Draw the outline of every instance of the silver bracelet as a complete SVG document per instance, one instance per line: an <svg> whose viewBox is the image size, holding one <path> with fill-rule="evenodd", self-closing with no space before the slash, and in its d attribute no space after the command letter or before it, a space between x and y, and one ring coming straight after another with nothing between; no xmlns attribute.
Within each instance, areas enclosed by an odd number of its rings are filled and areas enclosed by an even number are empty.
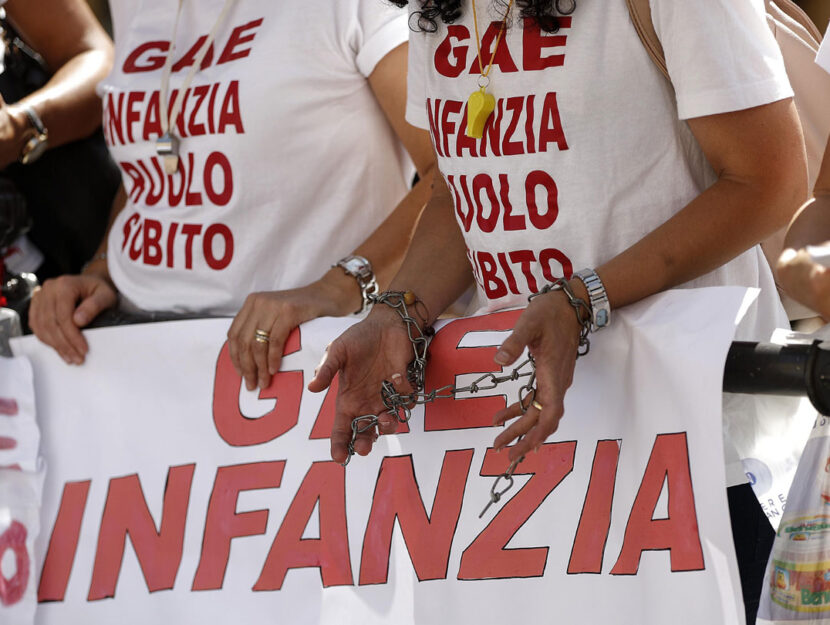
<svg viewBox="0 0 830 625"><path fill-rule="evenodd" d="M359 314L364 312L370 308L374 302L370 296L376 295L379 291L379 287L374 274L370 261L362 256L354 255L349 255L337 262L333 267L340 267L346 274L355 278L360 289L362 302L361 307L353 314Z"/></svg>
<svg viewBox="0 0 830 625"><path fill-rule="evenodd" d="M599 276L594 269L589 269L585 268L575 273L574 276L580 279L584 284L588 294L591 312L592 331L596 331L608 326L610 324L611 312L610 303L604 286Z"/></svg>

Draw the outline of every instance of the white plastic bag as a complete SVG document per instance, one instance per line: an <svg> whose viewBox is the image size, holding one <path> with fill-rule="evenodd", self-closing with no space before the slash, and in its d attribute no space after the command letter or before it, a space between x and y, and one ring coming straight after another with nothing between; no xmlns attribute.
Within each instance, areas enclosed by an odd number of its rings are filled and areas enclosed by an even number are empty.
<svg viewBox="0 0 830 625"><path fill-rule="evenodd" d="M818 416L799 463L767 567L757 623L781 625L795 623L802 625L830 623L830 417Z"/></svg>

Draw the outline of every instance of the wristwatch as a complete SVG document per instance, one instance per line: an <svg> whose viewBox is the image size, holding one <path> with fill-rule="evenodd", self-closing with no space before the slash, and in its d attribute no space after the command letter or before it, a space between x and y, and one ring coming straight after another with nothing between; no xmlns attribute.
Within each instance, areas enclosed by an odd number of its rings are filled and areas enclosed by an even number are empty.
<svg viewBox="0 0 830 625"><path fill-rule="evenodd" d="M377 293L379 289L370 261L362 256L354 255L349 255L337 262L333 267L339 267L343 269L345 273L353 277L357 280L361 293L362 303L361 308L357 310L354 314L359 314L364 312L372 306L373 302L369 296Z"/></svg>
<svg viewBox="0 0 830 625"><path fill-rule="evenodd" d="M573 274L583 282L588 293L592 313L591 328L592 331L596 331L609 325L611 309L605 288L598 274L592 269L583 269Z"/></svg>
<svg viewBox="0 0 830 625"><path fill-rule="evenodd" d="M34 108L27 106L24 111L31 126L24 135L25 142L21 150L19 161L24 164L32 163L42 156L48 146L48 131Z"/></svg>

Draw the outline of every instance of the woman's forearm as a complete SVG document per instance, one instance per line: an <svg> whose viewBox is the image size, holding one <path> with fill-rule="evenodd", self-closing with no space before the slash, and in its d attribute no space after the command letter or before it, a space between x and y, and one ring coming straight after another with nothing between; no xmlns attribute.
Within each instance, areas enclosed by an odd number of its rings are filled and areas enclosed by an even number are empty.
<svg viewBox="0 0 830 625"><path fill-rule="evenodd" d="M828 141L814 191L814 197L800 208L790 224L784 243L784 249L801 249L809 245L821 244L830 241L830 141Z"/></svg>
<svg viewBox="0 0 830 625"><path fill-rule="evenodd" d="M101 50L90 50L74 57L58 70L44 87L29 95L10 107L13 113L29 106L35 109L48 130L50 147L55 147L90 135L101 123L102 104L95 92L95 85L105 77L111 62L109 54Z"/></svg>
<svg viewBox="0 0 830 625"><path fill-rule="evenodd" d="M30 127L23 111L26 106L33 107L48 130L49 145L53 147L87 136L101 123L101 103L95 91L96 85L110 72L113 56L112 43L85 2L81 0L9 0L6 5L8 17L28 45L42 55L53 74L45 85L8 109L19 136Z"/></svg>
<svg viewBox="0 0 830 625"><path fill-rule="evenodd" d="M454 302L472 282L473 278L471 267L466 255L466 245L455 218L452 197L441 174L436 174L431 198L422 215L403 263L390 285L390 290L413 291L425 305L431 317L428 321L432 321Z"/></svg>
<svg viewBox="0 0 830 625"><path fill-rule="evenodd" d="M658 292L674 287L714 270L784 227L807 193L806 163L794 111L788 100L755 109L693 120L692 128L719 176L719 180L662 225L598 269L606 288L612 308L626 305ZM747 131L749 126L768 133L762 138Z"/></svg>

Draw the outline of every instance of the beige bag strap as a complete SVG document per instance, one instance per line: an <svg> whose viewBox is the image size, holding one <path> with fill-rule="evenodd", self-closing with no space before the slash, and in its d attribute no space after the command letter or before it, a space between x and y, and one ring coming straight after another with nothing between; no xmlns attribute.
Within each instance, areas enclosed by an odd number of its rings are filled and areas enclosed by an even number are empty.
<svg viewBox="0 0 830 625"><path fill-rule="evenodd" d="M796 4L791 0L766 0L767 10L769 13L769 5L773 5L777 8L792 20L802 27L816 43L822 42L822 34L807 14Z"/></svg>
<svg viewBox="0 0 830 625"><path fill-rule="evenodd" d="M628 7L631 20L647 52L663 75L669 80L669 77L663 47L656 33L651 16L651 10L649 0L626 0Z"/></svg>

